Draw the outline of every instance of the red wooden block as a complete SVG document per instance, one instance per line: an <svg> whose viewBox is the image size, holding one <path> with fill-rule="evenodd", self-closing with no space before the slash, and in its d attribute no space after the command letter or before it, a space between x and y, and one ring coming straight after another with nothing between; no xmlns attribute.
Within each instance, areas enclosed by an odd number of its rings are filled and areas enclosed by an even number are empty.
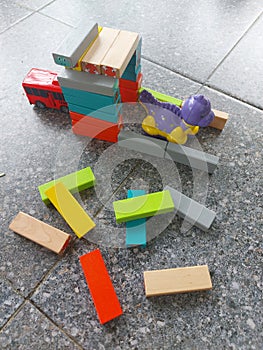
<svg viewBox="0 0 263 350"><path fill-rule="evenodd" d="M138 90L134 90L123 88L120 87L120 91L121 99L123 103L128 102L137 102L138 100Z"/></svg>
<svg viewBox="0 0 263 350"><path fill-rule="evenodd" d="M121 307L104 262L100 251L101 250L97 249L93 251L80 257L80 261L95 307L101 324L103 324L123 314Z"/></svg>
<svg viewBox="0 0 263 350"><path fill-rule="evenodd" d="M120 118L120 120L118 124L107 122L87 116L82 117L79 121L72 119L72 131L76 134L89 137L98 139L110 142L118 142L118 135L122 127L122 118ZM96 124L90 123L90 119L94 119L96 120ZM106 122L109 125L105 125Z"/></svg>
<svg viewBox="0 0 263 350"><path fill-rule="evenodd" d="M135 90L139 90L141 88L142 84L142 80L143 76L141 72L140 74L139 72L137 80L135 82L133 81L120 78L119 81L119 87L122 88Z"/></svg>

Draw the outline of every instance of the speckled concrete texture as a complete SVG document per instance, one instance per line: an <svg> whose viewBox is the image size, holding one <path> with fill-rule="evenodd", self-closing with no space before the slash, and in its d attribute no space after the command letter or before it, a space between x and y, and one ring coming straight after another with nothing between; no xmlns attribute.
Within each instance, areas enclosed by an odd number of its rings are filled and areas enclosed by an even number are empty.
<svg viewBox="0 0 263 350"><path fill-rule="evenodd" d="M0 172L7 174L0 178L0 349L71 349L98 350L108 349L257 350L263 347L262 316L262 265L263 257L262 234L263 230L262 201L263 194L262 163L262 123L263 119L262 82L262 3L258 1L171 1L162 2L122 1L16 0L15 2L0 1L0 79L1 85ZM210 98L213 108L229 113L230 117L223 131L207 128L200 131L196 138L188 141L186 145L219 156L220 160L217 170L210 175L170 161L123 149L113 144L72 134L69 115L53 110L39 110L29 104L20 84L30 68L35 67L58 71L62 68L54 64L51 54L70 30L84 17L105 26L137 31L143 36L142 55L143 85L185 100L190 94L202 93ZM168 184L216 212L216 219L207 233L185 223L174 213L147 219L147 248L125 249L125 223L117 226L111 201L126 198L128 189L144 189L150 192L158 191ZM98 179L95 187L74 195L96 223L97 227L79 241L55 208L43 204L37 190L38 185L90 165ZM143 272L147 270L189 266L208 264L214 289L206 292L145 298ZM79 256L99 247L123 310L123 315L102 326L99 322L79 261ZM59 256L9 230L9 224L19 211L23 211L72 235L73 241L63 255ZM126 129L142 133L140 124L146 114L142 106L123 106L124 125Z"/></svg>

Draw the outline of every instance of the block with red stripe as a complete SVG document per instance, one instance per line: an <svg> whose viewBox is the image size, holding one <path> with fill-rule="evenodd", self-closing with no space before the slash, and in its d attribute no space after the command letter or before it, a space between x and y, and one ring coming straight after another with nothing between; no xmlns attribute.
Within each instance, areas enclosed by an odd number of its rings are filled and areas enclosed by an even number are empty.
<svg viewBox="0 0 263 350"><path fill-rule="evenodd" d="M100 250L96 248L96 250L84 255L79 258L86 280L88 286L96 309L100 323L103 324L123 314L123 312L109 275L102 256Z"/></svg>
<svg viewBox="0 0 263 350"><path fill-rule="evenodd" d="M122 78L119 79L119 87L120 89L123 88L127 89L138 90L140 89L142 85L142 81L143 77L142 73L140 72L138 76L136 81L127 80Z"/></svg>

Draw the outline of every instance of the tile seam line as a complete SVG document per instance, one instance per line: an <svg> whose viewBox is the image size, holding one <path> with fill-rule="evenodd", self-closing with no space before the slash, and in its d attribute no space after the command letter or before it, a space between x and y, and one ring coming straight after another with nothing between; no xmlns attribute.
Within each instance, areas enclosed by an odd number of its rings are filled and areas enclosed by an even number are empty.
<svg viewBox="0 0 263 350"><path fill-rule="evenodd" d="M80 350L84 349L76 340L74 337L69 334L59 325L49 316L33 301L31 300L27 300L28 302L29 303L36 309L46 318L62 332L68 338L75 344L79 347Z"/></svg>
<svg viewBox="0 0 263 350"><path fill-rule="evenodd" d="M223 90L221 90L208 84L205 82L201 82L187 75L172 69L167 66L160 64L150 59L146 58L146 56L142 57L147 61L155 65L165 69L192 82L199 84L201 86L197 89L196 93L198 93L202 87L207 87L216 92L218 92L239 102L241 102L246 105L250 107L252 107L260 111L262 111L262 108L253 104L243 100L235 96L230 94Z"/></svg>
<svg viewBox="0 0 263 350"><path fill-rule="evenodd" d="M223 63L229 56L237 46L244 37L246 37L246 36L253 26L259 21L261 16L262 16L263 12L262 10L261 12L254 20L249 26L243 33L240 37L232 47L221 60L208 76L203 84L204 86L206 83L212 76L216 71Z"/></svg>
<svg viewBox="0 0 263 350"><path fill-rule="evenodd" d="M0 36L1 35L5 33L9 30L13 28L15 26L19 24L27 19L37 13L42 16L53 20L59 23L66 25L71 28L73 28L75 27L65 22L59 20L51 16L49 16L41 12L38 11L40 11L44 8L46 7L44 6L36 10L31 10L32 12L16 21L17 22L12 23L9 27L0 32ZM47 4L48 5L51 3Z"/></svg>
<svg viewBox="0 0 263 350"><path fill-rule="evenodd" d="M3 332L10 322L12 322L12 321L24 306L26 304L27 300L24 298L23 302L21 304L12 314L0 328L0 334L3 333Z"/></svg>

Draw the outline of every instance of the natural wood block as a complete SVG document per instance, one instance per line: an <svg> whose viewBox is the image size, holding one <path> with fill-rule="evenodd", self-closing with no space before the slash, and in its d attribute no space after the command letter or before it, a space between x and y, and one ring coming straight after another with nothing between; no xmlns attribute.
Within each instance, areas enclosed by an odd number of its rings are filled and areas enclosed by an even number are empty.
<svg viewBox="0 0 263 350"><path fill-rule="evenodd" d="M227 113L213 109L211 110L215 113L215 117L211 123L210 122L209 127L211 127L215 128L219 130L223 130L224 127L229 117L228 113Z"/></svg>
<svg viewBox="0 0 263 350"><path fill-rule="evenodd" d="M93 228L95 227L95 223L93 221L77 201L67 189L63 183L58 183L50 188L45 192L50 201L72 229L79 238L83 236Z"/></svg>
<svg viewBox="0 0 263 350"><path fill-rule="evenodd" d="M121 77L130 60L132 57L139 42L139 34L134 32L125 31L121 30L116 39L101 62L102 70L102 74L113 76L117 78Z"/></svg>
<svg viewBox="0 0 263 350"><path fill-rule="evenodd" d="M22 236L29 239L34 242L49 249L58 254L62 253L68 245L71 238L72 237L68 234L45 223L29 215L22 212L19 213L14 219L9 226L10 229Z"/></svg>
<svg viewBox="0 0 263 350"><path fill-rule="evenodd" d="M163 295L208 290L212 290L212 284L207 264L199 266L167 269L162 270L146 271L144 273L144 277L146 297Z"/></svg>
<svg viewBox="0 0 263 350"><path fill-rule="evenodd" d="M100 66L103 59L107 53L120 32L120 30L104 27L93 44L84 56L82 60L81 66L83 71L87 71L91 73L96 73L100 74L101 72Z"/></svg>
<svg viewBox="0 0 263 350"><path fill-rule="evenodd" d="M119 316L123 313L118 299L106 267L102 256L99 249L93 251L80 257L80 262L94 303L101 325Z"/></svg>

